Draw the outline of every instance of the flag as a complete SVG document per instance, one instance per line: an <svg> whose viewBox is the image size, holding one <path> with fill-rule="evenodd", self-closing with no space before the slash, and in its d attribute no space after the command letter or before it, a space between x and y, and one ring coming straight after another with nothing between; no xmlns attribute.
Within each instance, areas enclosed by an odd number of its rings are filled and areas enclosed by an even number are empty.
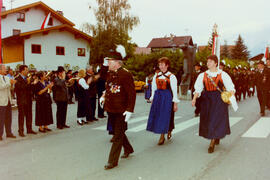
<svg viewBox="0 0 270 180"><path fill-rule="evenodd" d="M216 55L218 57L219 63L220 61L220 48L219 37L217 33L214 37L214 39L212 49L212 55Z"/></svg>
<svg viewBox="0 0 270 180"><path fill-rule="evenodd" d="M45 18L45 19L42 24L41 29L43 29L47 28L48 24L51 14L50 12Z"/></svg>
<svg viewBox="0 0 270 180"><path fill-rule="evenodd" d="M3 0L0 0L0 64L2 64L3 63L2 58L2 42L1 44L2 38L1 23L1 16L2 10Z"/></svg>
<svg viewBox="0 0 270 180"><path fill-rule="evenodd" d="M266 50L264 56L262 59L263 62L266 63L266 61L269 57L269 47L267 45Z"/></svg>

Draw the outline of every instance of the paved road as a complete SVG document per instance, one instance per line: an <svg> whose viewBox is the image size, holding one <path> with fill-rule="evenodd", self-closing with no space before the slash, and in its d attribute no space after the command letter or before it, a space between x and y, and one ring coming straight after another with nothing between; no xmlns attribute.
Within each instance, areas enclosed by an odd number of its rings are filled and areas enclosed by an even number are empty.
<svg viewBox="0 0 270 180"><path fill-rule="evenodd" d="M146 131L145 129L150 106L143 100L143 94L138 94L136 104L135 112L129 125L129 130L127 134L136 152L127 159L119 161L119 166L106 172L103 168L107 160L111 144L109 141L111 137L107 133L105 129L106 119L101 119L97 122L88 125L80 126L76 125L76 105L70 105L68 111L68 124L71 125L71 129L60 130L56 129L54 124L50 127L54 130L46 134L30 135L24 138L19 137L15 140L5 139L0 144L0 180L85 180L161 180L165 179L169 180L184 180L188 179L195 180L266 180L270 179L269 165L270 163L270 146L269 142L270 124L270 112L266 111L266 117L262 119L259 115L259 105L256 97L250 98L240 103L238 112L230 111L231 135L226 137L216 149L213 154L208 154L207 151L209 141L198 136L198 118L194 118L193 111L189 101L182 101L179 105L179 110L176 114L175 123L176 127L173 133L173 138L162 146L156 146L159 136ZM17 136L17 110L13 110L13 131ZM55 105L53 105L54 112L55 114Z"/></svg>

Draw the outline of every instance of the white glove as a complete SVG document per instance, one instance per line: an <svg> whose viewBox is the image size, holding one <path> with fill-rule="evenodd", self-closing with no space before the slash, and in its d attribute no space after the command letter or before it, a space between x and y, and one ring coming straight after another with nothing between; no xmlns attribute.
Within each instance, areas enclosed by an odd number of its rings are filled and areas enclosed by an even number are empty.
<svg viewBox="0 0 270 180"><path fill-rule="evenodd" d="M108 59L110 58L106 57L104 59L103 66L108 66Z"/></svg>
<svg viewBox="0 0 270 180"><path fill-rule="evenodd" d="M131 112L125 111L123 114L124 117L125 115L125 122L128 122L132 114Z"/></svg>
<svg viewBox="0 0 270 180"><path fill-rule="evenodd" d="M103 109L105 100L106 99L102 96L99 100L99 103L102 109Z"/></svg>

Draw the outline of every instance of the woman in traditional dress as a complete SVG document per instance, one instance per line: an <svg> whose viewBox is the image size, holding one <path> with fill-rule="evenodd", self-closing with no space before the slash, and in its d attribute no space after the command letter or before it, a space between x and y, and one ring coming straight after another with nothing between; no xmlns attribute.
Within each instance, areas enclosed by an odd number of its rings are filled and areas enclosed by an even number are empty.
<svg viewBox="0 0 270 180"><path fill-rule="evenodd" d="M170 60L166 57L161 57L158 61L160 72L156 73L153 78L152 85L152 94L149 100L153 102L151 107L147 125L147 130L153 132L157 134L161 134L159 139L158 146L164 144L165 140L164 134L167 134L167 139L170 139L172 131L174 128L174 114L178 109L177 103L179 102L177 95L177 80L175 75L168 71L170 64Z"/></svg>
<svg viewBox="0 0 270 180"><path fill-rule="evenodd" d="M221 92L224 88L228 91L234 96L235 90L234 85L229 75L225 72L217 68L218 63L218 59L216 55L212 55L207 58L207 64L208 70L200 74L197 79L194 86L195 88L194 96L192 102L192 106L195 106L196 100L201 95L201 111L200 116L199 135L203 137L211 140L208 150L208 153L213 153L215 146L219 144L220 140L230 133L229 117L228 108L228 104L224 102L221 98Z"/></svg>
<svg viewBox="0 0 270 180"><path fill-rule="evenodd" d="M52 102L51 97L49 93L50 93L53 86L53 83L49 83L45 81L46 77L45 73L43 72L38 72L37 75L38 80L36 80L35 85L36 104L36 108L35 121L36 126L39 126L39 131L45 133L46 131L50 131L52 130L48 128L48 125L53 124L53 119L52 108L51 106Z"/></svg>
<svg viewBox="0 0 270 180"><path fill-rule="evenodd" d="M91 110L86 108L90 106L87 105L87 92L89 88L89 84L90 84L92 80L90 77L87 79L85 79L86 75L86 70L84 69L80 69L78 73L78 93L78 100L77 117L77 123L80 125L82 125L88 121L84 120L85 119L87 114L88 113L86 112Z"/></svg>

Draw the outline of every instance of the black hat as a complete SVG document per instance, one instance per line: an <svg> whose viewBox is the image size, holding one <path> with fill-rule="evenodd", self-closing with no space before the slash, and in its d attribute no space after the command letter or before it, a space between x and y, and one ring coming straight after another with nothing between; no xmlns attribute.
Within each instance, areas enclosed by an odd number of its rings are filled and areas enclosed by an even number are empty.
<svg viewBox="0 0 270 180"><path fill-rule="evenodd" d="M109 53L107 61L108 60L123 60L123 58L121 54L120 53L113 50L112 49Z"/></svg>
<svg viewBox="0 0 270 180"><path fill-rule="evenodd" d="M58 66L57 72L60 73L64 71L65 71L64 67L62 66Z"/></svg>
<svg viewBox="0 0 270 180"><path fill-rule="evenodd" d="M201 66L201 64L197 62L197 63L194 64L194 66L202 67Z"/></svg>

